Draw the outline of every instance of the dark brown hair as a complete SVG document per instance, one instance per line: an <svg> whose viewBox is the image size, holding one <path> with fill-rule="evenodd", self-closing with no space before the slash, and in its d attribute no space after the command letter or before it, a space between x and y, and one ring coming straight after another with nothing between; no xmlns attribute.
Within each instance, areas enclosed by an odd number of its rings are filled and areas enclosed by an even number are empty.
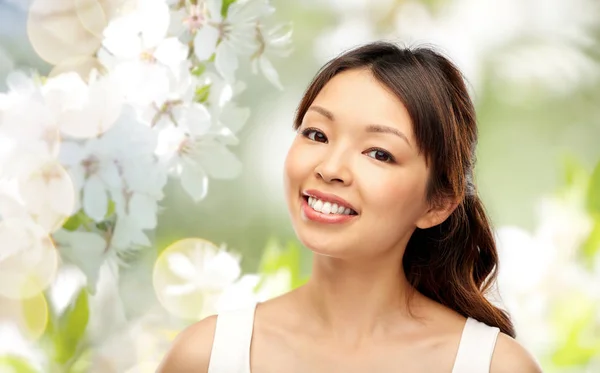
<svg viewBox="0 0 600 373"><path fill-rule="evenodd" d="M388 42L377 42L362 46L344 53L323 66L311 83L299 105L294 124L296 129L300 126L306 112L318 94L328 81L341 72L353 69L368 69L374 77L395 94L406 107L410 115L418 147L424 156L430 169L426 195L429 202L435 204L450 200L459 202L458 206L443 223L428 229L416 229L409 241L403 259L403 267L408 280L417 291L467 317L471 317L491 326L497 326L503 333L515 337L515 331L509 316L503 311L495 306L484 296L496 279L498 258L494 236L484 208L477 194L473 180L477 134L475 110L461 73L451 61L432 49L424 47L412 48L402 48Z"/></svg>

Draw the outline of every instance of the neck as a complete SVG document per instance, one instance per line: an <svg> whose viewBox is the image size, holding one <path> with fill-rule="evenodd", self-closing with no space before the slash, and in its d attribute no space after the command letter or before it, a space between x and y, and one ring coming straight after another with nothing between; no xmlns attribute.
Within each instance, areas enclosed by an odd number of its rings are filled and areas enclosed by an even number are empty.
<svg viewBox="0 0 600 373"><path fill-rule="evenodd" d="M352 343L358 343L362 340L371 338L388 330L390 326L396 324L399 317L408 318L408 301L412 288L406 278L399 258L392 260L388 257L373 261L357 260L353 261L315 255L313 262L313 270L311 278L305 286L300 289L306 308L307 316L314 320L318 329L337 339Z"/></svg>

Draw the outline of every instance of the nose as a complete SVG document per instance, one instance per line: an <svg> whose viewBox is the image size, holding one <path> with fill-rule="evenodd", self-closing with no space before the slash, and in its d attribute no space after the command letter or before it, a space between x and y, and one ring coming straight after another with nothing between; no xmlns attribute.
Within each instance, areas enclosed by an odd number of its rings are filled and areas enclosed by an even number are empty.
<svg viewBox="0 0 600 373"><path fill-rule="evenodd" d="M315 175L327 183L340 183L343 185L350 185L353 179L349 164L349 157L341 152L328 152L323 159L315 168Z"/></svg>

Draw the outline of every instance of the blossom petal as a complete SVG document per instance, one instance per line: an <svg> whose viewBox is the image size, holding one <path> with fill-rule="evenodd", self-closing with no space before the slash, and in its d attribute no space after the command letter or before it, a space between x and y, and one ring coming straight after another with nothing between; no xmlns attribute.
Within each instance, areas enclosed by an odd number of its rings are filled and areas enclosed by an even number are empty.
<svg viewBox="0 0 600 373"><path fill-rule="evenodd" d="M141 41L138 35L140 26L138 17L130 16L124 16L112 20L104 30L104 37L103 44L106 49L110 51L112 55L122 58L133 58L139 55L142 49Z"/></svg>
<svg viewBox="0 0 600 373"><path fill-rule="evenodd" d="M214 256L204 269L204 273L202 273L203 281L208 288L222 290L233 283L241 274L241 269L238 260L231 254L225 251L221 251Z"/></svg>
<svg viewBox="0 0 600 373"><path fill-rule="evenodd" d="M134 193L130 200L129 204L130 208L130 214L133 218L135 215L136 221L140 228L147 229L155 229L157 222L157 205L156 201L149 197L138 193Z"/></svg>
<svg viewBox="0 0 600 373"><path fill-rule="evenodd" d="M188 128L190 135L195 136L200 136L206 133L209 128L211 124L211 116L209 112L204 105L195 103L186 108L183 114L182 123Z"/></svg>
<svg viewBox="0 0 600 373"><path fill-rule="evenodd" d="M188 47L180 42L177 38L173 37L166 39L158 46L153 55L160 62L167 66L173 71L177 71L180 66L182 61L186 59L189 51Z"/></svg>
<svg viewBox="0 0 600 373"><path fill-rule="evenodd" d="M100 267L104 261L104 255L106 246L106 242L99 234L92 232L78 232L80 231L71 232L60 230L53 234L53 238L60 244L59 247L62 258L66 259L79 267L84 272L87 279L88 288L94 293L96 288L96 284L98 279Z"/></svg>
<svg viewBox="0 0 600 373"><path fill-rule="evenodd" d="M221 12L222 6L222 0L207 0L206 3L207 6L209 11L211 20L216 21L218 22L222 20Z"/></svg>
<svg viewBox="0 0 600 373"><path fill-rule="evenodd" d="M235 2L230 5L227 18L231 23L235 24L252 23L261 17L267 16L273 13L276 10L266 1L260 0L256 1L239 1Z"/></svg>
<svg viewBox="0 0 600 373"><path fill-rule="evenodd" d="M196 268L188 257L181 253L176 252L168 254L166 258L170 271L174 274L183 279L190 281L194 280L197 274L200 269Z"/></svg>
<svg viewBox="0 0 600 373"><path fill-rule="evenodd" d="M167 4L163 1L140 1L140 16L141 35L144 48L151 48L157 46L166 36L169 28L169 24L171 20L169 9Z"/></svg>
<svg viewBox="0 0 600 373"><path fill-rule="evenodd" d="M198 161L210 176L217 179L231 179L237 177L241 172L242 164L238 158L228 149L223 145L215 143L216 144L203 145L199 153Z"/></svg>
<svg viewBox="0 0 600 373"><path fill-rule="evenodd" d="M110 187L117 189L121 187L122 183L121 179L117 165L113 162L106 162L100 170L98 175L103 182Z"/></svg>
<svg viewBox="0 0 600 373"><path fill-rule="evenodd" d="M223 109L223 110L219 119L222 124L230 129L233 133L237 133L246 123L250 116L250 111L248 108L244 108L238 107L234 102L228 102Z"/></svg>
<svg viewBox="0 0 600 373"><path fill-rule="evenodd" d="M235 73L237 69L239 64L236 52L233 46L226 42L221 42L217 48L216 52L215 65L216 68L223 78L229 82L233 82L235 78Z"/></svg>
<svg viewBox="0 0 600 373"><path fill-rule="evenodd" d="M83 206L84 210L87 216L98 222L103 221L107 212L108 202L108 198L103 182L96 176L91 176L84 185Z"/></svg>
<svg viewBox="0 0 600 373"><path fill-rule="evenodd" d="M197 290L197 287L192 283L188 283L180 285L175 285L167 286L165 291L167 295L176 296L180 296L189 294Z"/></svg>
<svg viewBox="0 0 600 373"><path fill-rule="evenodd" d="M270 83L274 85L277 89L283 90L283 86L280 82L278 73L270 61L263 55L259 57L258 62L261 70L264 75Z"/></svg>
<svg viewBox="0 0 600 373"><path fill-rule="evenodd" d="M190 165L186 165L182 168L181 177L181 183L185 191L197 202L205 198L207 194L208 190L208 178L206 174L202 168L198 167L194 167Z"/></svg>
<svg viewBox="0 0 600 373"><path fill-rule="evenodd" d="M139 245L145 247L149 247L151 246L151 242L147 235L146 235L142 229L140 229L132 232L132 236L131 241L133 244Z"/></svg>
<svg viewBox="0 0 600 373"><path fill-rule="evenodd" d="M58 158L61 164L68 166L73 166L79 164L84 157L85 156L85 152L83 147L77 143L73 142L66 141L61 143L60 152Z"/></svg>
<svg viewBox="0 0 600 373"><path fill-rule="evenodd" d="M217 42L219 38L219 32L216 28L209 26L205 26L198 30L194 38L194 52L197 58L201 61L205 61L209 59L215 51L217 46Z"/></svg>

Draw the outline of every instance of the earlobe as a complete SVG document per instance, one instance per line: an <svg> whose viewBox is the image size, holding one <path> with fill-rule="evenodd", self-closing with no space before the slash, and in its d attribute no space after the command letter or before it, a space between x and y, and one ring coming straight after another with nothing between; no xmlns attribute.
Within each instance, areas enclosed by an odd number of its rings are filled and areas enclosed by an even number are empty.
<svg viewBox="0 0 600 373"><path fill-rule="evenodd" d="M436 207L432 207L416 222L416 226L421 229L427 229L443 223L455 210L458 207L459 203L455 201L450 201L448 202Z"/></svg>

